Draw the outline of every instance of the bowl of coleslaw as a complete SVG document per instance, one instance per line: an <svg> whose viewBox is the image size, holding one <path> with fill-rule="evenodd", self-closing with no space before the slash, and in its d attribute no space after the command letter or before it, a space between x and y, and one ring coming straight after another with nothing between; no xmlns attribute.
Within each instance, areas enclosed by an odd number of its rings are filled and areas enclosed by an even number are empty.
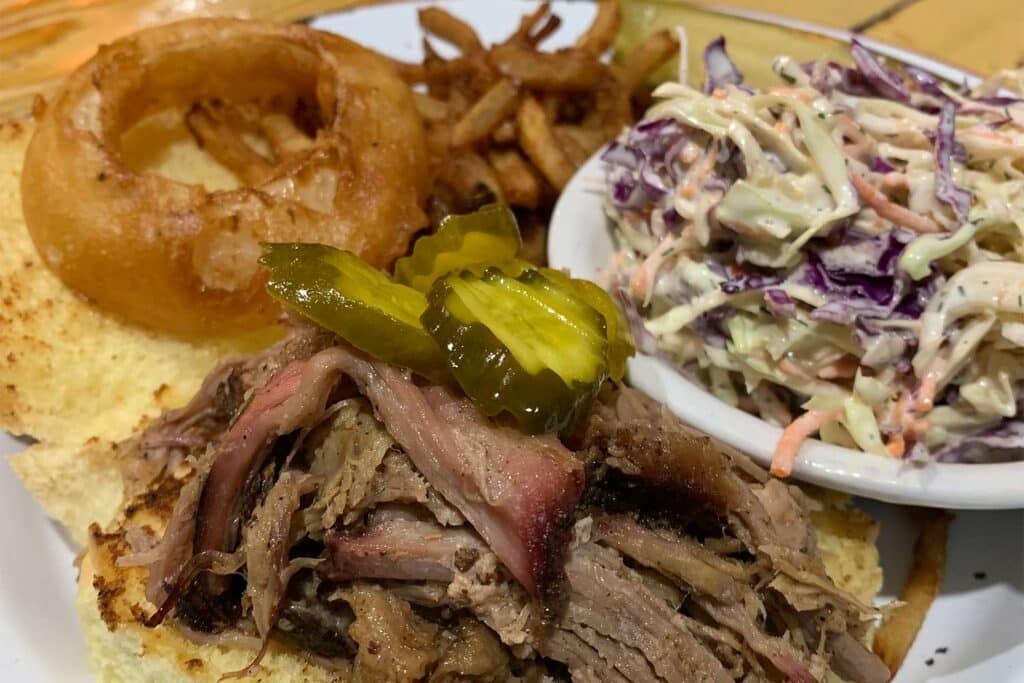
<svg viewBox="0 0 1024 683"><path fill-rule="evenodd" d="M614 294L631 323L640 354L630 362L630 382L659 399L693 425L751 454L781 477L794 477L890 502L962 508L1024 508L1024 97L1020 71L984 81L921 57L886 47L887 61L874 52L878 45L852 40L850 66L824 60L804 64L781 56L773 64L779 85L762 89L748 86L719 38L704 50L704 88L689 87L686 75L660 86L644 119L589 161L566 188L553 215L549 245L550 264L596 281Z"/></svg>

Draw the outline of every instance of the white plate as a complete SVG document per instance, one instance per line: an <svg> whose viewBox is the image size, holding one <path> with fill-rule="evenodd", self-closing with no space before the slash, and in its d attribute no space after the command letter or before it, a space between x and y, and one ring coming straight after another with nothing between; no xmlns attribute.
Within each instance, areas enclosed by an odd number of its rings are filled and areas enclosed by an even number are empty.
<svg viewBox="0 0 1024 683"><path fill-rule="evenodd" d="M951 556L944 586L896 683L927 681L938 683L1016 683L1024 680L1019 667L1024 648L1019 645L1024 628L1022 597L1024 578L1024 515L1017 513L966 513L959 516L952 529ZM86 683L93 680L87 669L85 649L74 608L75 548L25 491L5 463L0 466L0 681L7 683ZM333 30L404 59L417 59L421 45L413 5L399 4L357 10L316 20L316 27ZM908 566L913 534L900 508L871 503L869 510L884 525L879 545L888 579L884 594L891 595L899 587ZM445 5L472 22L488 40L503 37L524 10L525 3L508 0L466 0ZM594 10L589 3L554 3L565 24L557 39L564 45L588 22ZM0 456L22 450L26 445L0 432ZM987 571L986 579L973 579L975 571ZM936 647L949 647L945 655L934 654Z"/></svg>
<svg viewBox="0 0 1024 683"><path fill-rule="evenodd" d="M923 466L832 445L813 439L802 445L793 474L795 478L886 502L961 509L1014 509L1024 507L1024 461L992 464L934 463ZM783 430L725 403L676 372L667 361L640 354L629 361L629 383L661 401L687 422L751 455L757 462L767 466ZM594 280L609 267L614 247L602 206L604 169L598 152L578 171L560 197L552 217L548 246L550 266L569 269L574 276ZM903 60L925 66L932 64L903 52Z"/></svg>

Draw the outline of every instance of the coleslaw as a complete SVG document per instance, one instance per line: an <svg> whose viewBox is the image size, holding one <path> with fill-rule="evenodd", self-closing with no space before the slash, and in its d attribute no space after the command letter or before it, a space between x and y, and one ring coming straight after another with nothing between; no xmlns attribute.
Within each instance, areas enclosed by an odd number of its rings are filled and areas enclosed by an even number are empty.
<svg viewBox="0 0 1024 683"><path fill-rule="evenodd" d="M773 63L781 84L764 90L748 87L718 38L705 49L705 88L688 87L683 59L679 81L660 85L645 119L605 149L606 207L617 245L609 284L630 319L641 351L662 356L724 400L785 428L772 462L775 474L788 476L803 440L817 433L825 441L882 456L927 461L987 462L1020 458L1024 444L1024 73L1007 71L971 89L943 82L919 69L887 64L855 39L851 45L852 67L824 61L802 64L783 57Z"/></svg>

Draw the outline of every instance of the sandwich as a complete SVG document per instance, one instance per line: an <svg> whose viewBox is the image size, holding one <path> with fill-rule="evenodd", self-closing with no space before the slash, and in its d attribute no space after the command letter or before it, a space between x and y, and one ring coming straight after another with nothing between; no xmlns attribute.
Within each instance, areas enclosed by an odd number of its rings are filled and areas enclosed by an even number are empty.
<svg viewBox="0 0 1024 683"><path fill-rule="evenodd" d="M291 317L285 339L261 353L233 358L214 369L188 405L165 413L108 453L123 477L124 501L111 523L91 526L81 565L78 605L94 669L101 681L201 681L250 676L258 680L417 680L743 681L888 681L889 671L864 645L877 612L869 603L878 583L868 539L815 533L845 514L774 478L741 454L687 427L646 396L625 386L606 386L583 419L568 433L532 435L506 420L486 417L455 387L432 383L366 355L317 325Z"/></svg>

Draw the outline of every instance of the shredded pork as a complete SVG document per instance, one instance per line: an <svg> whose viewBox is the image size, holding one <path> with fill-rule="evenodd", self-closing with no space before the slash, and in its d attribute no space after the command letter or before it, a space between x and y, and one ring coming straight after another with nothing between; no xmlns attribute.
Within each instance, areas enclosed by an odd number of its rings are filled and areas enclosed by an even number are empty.
<svg viewBox="0 0 1024 683"><path fill-rule="evenodd" d="M798 492L768 477L744 456L686 427L639 393L621 387L599 405L571 437L531 436L480 415L469 401L445 387L424 385L405 372L367 358L312 328L302 328L262 355L233 361L215 372L191 405L155 422L134 444L136 462L125 462L125 472L153 472L152 462L162 461L163 473L138 488L177 476L180 495L161 537L121 562L150 568L149 599L159 608L150 619L217 642L286 642L354 680L425 681L487 680L675 681L816 681L831 669L853 683L882 681L885 668L862 643L874 611L836 588L825 574L808 525L806 502Z"/></svg>

